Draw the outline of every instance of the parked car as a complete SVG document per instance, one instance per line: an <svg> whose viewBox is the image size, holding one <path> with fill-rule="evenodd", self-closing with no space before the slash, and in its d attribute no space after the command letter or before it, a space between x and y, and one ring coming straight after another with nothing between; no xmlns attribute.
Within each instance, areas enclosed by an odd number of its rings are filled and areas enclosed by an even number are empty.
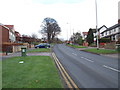
<svg viewBox="0 0 120 90"><path fill-rule="evenodd" d="M50 44L46 43L42 43L38 45L35 45L35 48L50 48Z"/></svg>

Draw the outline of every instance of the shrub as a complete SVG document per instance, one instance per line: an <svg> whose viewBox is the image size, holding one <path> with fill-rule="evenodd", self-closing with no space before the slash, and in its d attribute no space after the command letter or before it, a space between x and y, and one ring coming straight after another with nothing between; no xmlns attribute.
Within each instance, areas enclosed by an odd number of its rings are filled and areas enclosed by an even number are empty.
<svg viewBox="0 0 120 90"><path fill-rule="evenodd" d="M101 38L100 40L99 38L99 43L110 43L110 38Z"/></svg>
<svg viewBox="0 0 120 90"><path fill-rule="evenodd" d="M93 43L88 46L95 47L96 47L96 44L94 43Z"/></svg>

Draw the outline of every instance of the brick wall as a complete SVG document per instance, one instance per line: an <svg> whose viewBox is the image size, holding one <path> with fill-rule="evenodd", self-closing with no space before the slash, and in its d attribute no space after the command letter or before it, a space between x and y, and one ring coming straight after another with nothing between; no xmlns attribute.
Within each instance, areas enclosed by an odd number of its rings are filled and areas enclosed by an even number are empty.
<svg viewBox="0 0 120 90"><path fill-rule="evenodd" d="M115 44L117 43L114 42L110 42L112 43L105 43L107 44L103 47L106 49L115 49L116 48Z"/></svg>
<svg viewBox="0 0 120 90"><path fill-rule="evenodd" d="M8 29L1 25L0 26L0 51L6 51L4 50L8 47L6 46L4 46L3 43L8 42L9 42L9 33Z"/></svg>
<svg viewBox="0 0 120 90"><path fill-rule="evenodd" d="M2 26L1 33L2 31L2 43L5 42L9 42L9 33L8 29Z"/></svg>

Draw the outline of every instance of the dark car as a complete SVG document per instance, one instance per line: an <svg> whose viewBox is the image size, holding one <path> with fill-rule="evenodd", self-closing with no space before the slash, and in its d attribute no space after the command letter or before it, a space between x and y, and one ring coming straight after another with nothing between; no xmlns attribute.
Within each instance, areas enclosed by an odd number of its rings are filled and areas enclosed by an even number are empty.
<svg viewBox="0 0 120 90"><path fill-rule="evenodd" d="M50 44L46 43L42 43L40 44L35 46L35 48L50 48Z"/></svg>

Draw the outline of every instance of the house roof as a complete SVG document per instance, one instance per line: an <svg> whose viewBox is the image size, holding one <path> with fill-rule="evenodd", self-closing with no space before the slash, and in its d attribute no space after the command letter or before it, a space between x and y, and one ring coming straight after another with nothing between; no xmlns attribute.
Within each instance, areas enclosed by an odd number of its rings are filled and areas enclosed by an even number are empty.
<svg viewBox="0 0 120 90"><path fill-rule="evenodd" d="M104 31L101 33L107 32L105 31L109 31L118 27L120 27L120 24L116 24L108 28Z"/></svg>
<svg viewBox="0 0 120 90"><path fill-rule="evenodd" d="M102 29L104 26L107 30L108 28L104 25L102 26L99 28L98 29L99 32L101 28Z"/></svg>
<svg viewBox="0 0 120 90"><path fill-rule="evenodd" d="M82 31L83 35L88 35L88 32L83 32Z"/></svg>
<svg viewBox="0 0 120 90"><path fill-rule="evenodd" d="M13 29L14 27L14 25L3 25L5 26L9 28L9 29Z"/></svg>
<svg viewBox="0 0 120 90"><path fill-rule="evenodd" d="M16 37L21 37L20 33L16 31L15 32Z"/></svg>
<svg viewBox="0 0 120 90"><path fill-rule="evenodd" d="M120 27L120 24L116 24L111 27L106 30L116 29L114 28Z"/></svg>
<svg viewBox="0 0 120 90"><path fill-rule="evenodd" d="M0 22L0 26L1 26L9 30L9 28L4 25L1 23Z"/></svg>
<svg viewBox="0 0 120 90"><path fill-rule="evenodd" d="M104 25L102 26L99 28L98 29L99 32L101 28L105 27L106 29L108 28ZM96 34L96 28L91 28L94 34L95 32Z"/></svg>
<svg viewBox="0 0 120 90"><path fill-rule="evenodd" d="M11 32L15 34L14 25L5 25L3 26L8 27Z"/></svg>

